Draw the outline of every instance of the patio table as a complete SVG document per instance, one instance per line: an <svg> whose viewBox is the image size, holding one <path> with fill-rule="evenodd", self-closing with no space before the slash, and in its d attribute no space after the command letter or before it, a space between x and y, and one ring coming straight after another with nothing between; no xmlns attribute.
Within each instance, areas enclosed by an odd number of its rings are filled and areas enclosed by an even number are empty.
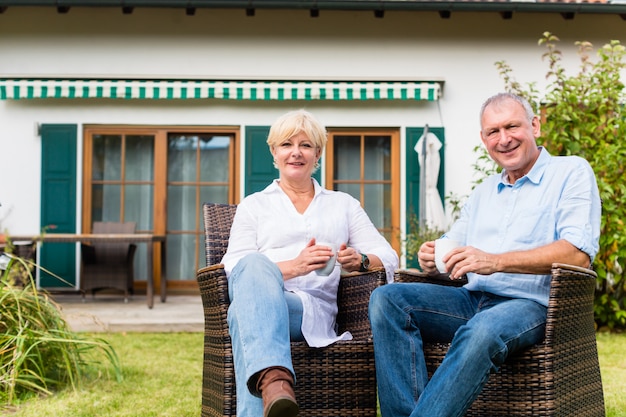
<svg viewBox="0 0 626 417"><path fill-rule="evenodd" d="M153 308L154 289L153 264L153 243L158 242L164 245L165 239L165 235L158 235L141 233L135 234L82 234L60 233L47 233L47 234L35 236L11 235L10 237L13 242L21 241L44 242L70 243L75 242L87 243L91 242L128 243L147 243L147 287L146 292L148 308ZM160 295L162 303L166 301L166 277L161 273L160 286ZM161 253L164 254L164 247Z"/></svg>

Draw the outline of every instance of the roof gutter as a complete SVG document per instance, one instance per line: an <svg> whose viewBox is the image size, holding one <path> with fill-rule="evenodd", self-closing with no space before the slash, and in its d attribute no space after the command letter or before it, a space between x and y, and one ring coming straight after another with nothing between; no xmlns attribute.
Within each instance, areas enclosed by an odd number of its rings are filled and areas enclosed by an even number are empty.
<svg viewBox="0 0 626 417"><path fill-rule="evenodd" d="M79 7L112 7L129 8L140 7L163 8L181 8L186 9L195 8L250 9L332 10L355 10L384 12L385 11L426 11L451 12L455 11L470 12L508 12L553 13L573 14L577 13L600 14L619 14L626 18L626 2L619 0L613 3L577 2L539 2L531 0L513 1L485 1L467 0L463 1L385 0L302 0L298 1L288 0L0 0L0 7L5 8L10 7L43 6L62 8Z"/></svg>

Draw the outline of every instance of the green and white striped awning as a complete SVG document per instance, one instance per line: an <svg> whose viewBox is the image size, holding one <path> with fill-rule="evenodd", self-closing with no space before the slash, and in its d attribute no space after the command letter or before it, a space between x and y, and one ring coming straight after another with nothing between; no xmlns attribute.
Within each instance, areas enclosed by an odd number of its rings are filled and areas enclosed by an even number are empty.
<svg viewBox="0 0 626 417"><path fill-rule="evenodd" d="M130 80L108 79L0 79L0 100L14 99L90 98L149 99L222 99L245 100L415 100L437 101L441 94L441 86L439 82L422 81L298 81L174 80Z"/></svg>

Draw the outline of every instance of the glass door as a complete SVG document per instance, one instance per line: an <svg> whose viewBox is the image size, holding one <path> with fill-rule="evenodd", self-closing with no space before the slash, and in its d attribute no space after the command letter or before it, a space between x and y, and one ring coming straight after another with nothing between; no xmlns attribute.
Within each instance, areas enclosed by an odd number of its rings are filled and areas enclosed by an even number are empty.
<svg viewBox="0 0 626 417"><path fill-rule="evenodd" d="M137 232L165 235L165 245L154 244L154 288L159 288L162 277L167 277L167 288L196 289L195 275L197 270L205 265L202 202L234 203L237 190L235 179L235 145L239 137L239 127L176 127L86 126L84 131L83 204L83 231L90 231L94 221L137 222ZM141 288L145 285L147 245L141 243L137 249L135 264L136 287Z"/></svg>
<svg viewBox="0 0 626 417"><path fill-rule="evenodd" d="M197 269L207 265L204 250L204 228L201 208L203 202L229 203L230 189L230 155L233 136L227 135L169 133L168 138L167 173L167 249L166 274L168 281L187 280L195 276Z"/></svg>

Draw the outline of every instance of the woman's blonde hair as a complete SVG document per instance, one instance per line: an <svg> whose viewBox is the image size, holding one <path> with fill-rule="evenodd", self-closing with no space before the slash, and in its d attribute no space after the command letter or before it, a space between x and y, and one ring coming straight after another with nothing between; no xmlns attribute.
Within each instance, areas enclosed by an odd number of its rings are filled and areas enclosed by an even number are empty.
<svg viewBox="0 0 626 417"><path fill-rule="evenodd" d="M302 132L312 141L316 148L320 148L320 153L322 153L327 141L327 133L325 127L309 112L301 109L288 112L277 119L270 129L267 141L268 146L272 149L288 139Z"/></svg>

